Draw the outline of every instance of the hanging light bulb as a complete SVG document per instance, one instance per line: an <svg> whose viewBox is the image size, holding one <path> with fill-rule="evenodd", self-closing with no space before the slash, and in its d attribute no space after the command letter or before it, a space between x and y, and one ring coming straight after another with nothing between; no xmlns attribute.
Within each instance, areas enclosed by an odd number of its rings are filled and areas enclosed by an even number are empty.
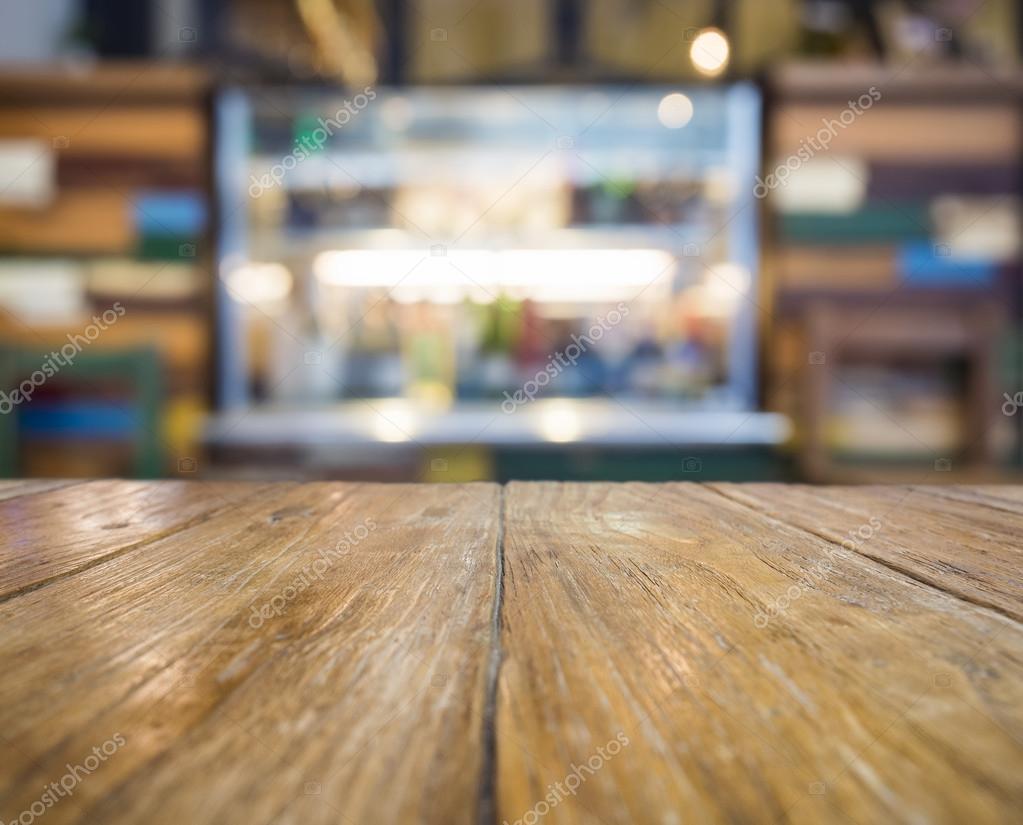
<svg viewBox="0 0 1023 825"><path fill-rule="evenodd" d="M728 65L730 54L730 47L728 39L723 32L713 27L701 30L692 43L690 50L690 58L694 66L699 73L709 77L714 77L722 73Z"/></svg>

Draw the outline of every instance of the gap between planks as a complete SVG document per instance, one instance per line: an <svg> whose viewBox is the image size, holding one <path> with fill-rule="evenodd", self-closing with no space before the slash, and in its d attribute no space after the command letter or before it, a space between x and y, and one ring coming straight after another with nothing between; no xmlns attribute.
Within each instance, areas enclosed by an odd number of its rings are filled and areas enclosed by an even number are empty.
<svg viewBox="0 0 1023 825"><path fill-rule="evenodd" d="M501 644L501 630L503 603L504 554L507 485L502 483L499 487L499 507L497 533L495 544L495 580L490 629L491 636L486 685L486 695L483 713L482 754L476 817L477 825L496 825L499 820L496 789L497 777L497 709L499 678L503 654Z"/></svg>
<svg viewBox="0 0 1023 825"><path fill-rule="evenodd" d="M702 486L729 501L753 512L763 518L771 520L790 528L814 537L854 554L860 558L873 562L884 568L917 584L979 609L988 610L1018 626L1023 625L1019 617L996 603L965 593L954 591L905 567L887 559L865 552L858 548L848 548L825 534L805 527L781 517L781 514L774 515L750 502L726 492L715 483L709 483Z"/></svg>

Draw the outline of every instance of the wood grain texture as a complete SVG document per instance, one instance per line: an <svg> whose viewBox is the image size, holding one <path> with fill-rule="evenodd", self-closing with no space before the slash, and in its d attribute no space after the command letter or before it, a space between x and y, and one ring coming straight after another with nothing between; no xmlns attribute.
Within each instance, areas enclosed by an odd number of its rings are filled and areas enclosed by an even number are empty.
<svg viewBox="0 0 1023 825"><path fill-rule="evenodd" d="M6 480L0 481L0 501L5 501L9 499L67 487L80 481L68 479L27 479L25 480Z"/></svg>
<svg viewBox="0 0 1023 825"><path fill-rule="evenodd" d="M1018 622L940 590L708 488L695 485L512 485L507 489L498 726L498 799L501 819L516 823L549 808L544 822L1007 822L1018 818L1023 789L1023 633ZM619 735L629 741L615 755L610 745Z"/></svg>
<svg viewBox="0 0 1023 825"><path fill-rule="evenodd" d="M464 485L149 483L104 481L62 486L0 485L0 728L0 818L5 824L36 805L44 823L517 823L544 823L833 822L1017 822L1023 801L1023 649L1017 554L1023 489L990 487L820 489L771 485L524 484ZM843 545L843 538L866 523L871 536Z"/></svg>
<svg viewBox="0 0 1023 825"><path fill-rule="evenodd" d="M723 484L714 486L726 496L825 539L843 545L922 582L969 601L1001 612L1017 621L1023 621L1023 513L1012 512L1013 501L983 489L971 494L968 487L943 492L941 488L871 486L857 487L818 487L770 484L748 485Z"/></svg>
<svg viewBox="0 0 1023 825"><path fill-rule="evenodd" d="M2 681L0 685L0 817L11 818L41 799L46 787L118 734L125 744L46 811L46 822L167 823L470 822L475 818L494 595L499 494L496 486L422 487L309 484L259 490L212 517L0 604ZM265 619L263 604L276 611Z"/></svg>
<svg viewBox="0 0 1023 825"><path fill-rule="evenodd" d="M990 508L1015 514L1023 514L1023 487L1002 485L950 485L946 486L919 486L912 489L925 494L940 498L950 498L976 506Z"/></svg>
<svg viewBox="0 0 1023 825"><path fill-rule="evenodd" d="M14 489L22 492L0 501L0 535L4 536L3 551L0 555L0 601L54 578L70 574L111 555L187 526L221 508L231 506L255 489L255 485L205 483L199 484L177 481L152 482L106 480L84 483L66 491L67 482L30 482ZM26 491L34 494L30 500L23 496Z"/></svg>

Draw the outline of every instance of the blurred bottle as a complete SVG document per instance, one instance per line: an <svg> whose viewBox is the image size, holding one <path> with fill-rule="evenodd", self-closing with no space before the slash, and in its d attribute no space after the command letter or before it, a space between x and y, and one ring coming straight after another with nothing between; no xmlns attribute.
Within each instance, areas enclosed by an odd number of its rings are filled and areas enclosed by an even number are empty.
<svg viewBox="0 0 1023 825"><path fill-rule="evenodd" d="M351 348L347 361L345 394L349 397L382 397L399 395L405 383L405 373L397 324L397 306L389 296L376 291L367 291L355 306L356 317L350 319L353 331Z"/></svg>
<svg viewBox="0 0 1023 825"><path fill-rule="evenodd" d="M406 391L409 398L430 406L441 407L449 406L454 399L455 381L455 359L452 310L423 301L408 308L408 322L404 329L403 342L403 351L408 380Z"/></svg>
<svg viewBox="0 0 1023 825"><path fill-rule="evenodd" d="M516 373L512 356L521 328L521 303L501 294L495 301L488 306L488 315L484 328L481 349L481 375L484 392L488 397L498 397L503 391L514 388Z"/></svg>
<svg viewBox="0 0 1023 825"><path fill-rule="evenodd" d="M458 307L455 320L456 397L470 399L482 398L484 394L483 371L481 356L481 349L484 331L488 316L487 306L476 303L466 297Z"/></svg>
<svg viewBox="0 0 1023 825"><path fill-rule="evenodd" d="M549 353L546 321L540 316L535 301L527 299L522 302L519 317L519 328L515 336L514 355L516 366L520 374L532 376L538 369L542 369Z"/></svg>

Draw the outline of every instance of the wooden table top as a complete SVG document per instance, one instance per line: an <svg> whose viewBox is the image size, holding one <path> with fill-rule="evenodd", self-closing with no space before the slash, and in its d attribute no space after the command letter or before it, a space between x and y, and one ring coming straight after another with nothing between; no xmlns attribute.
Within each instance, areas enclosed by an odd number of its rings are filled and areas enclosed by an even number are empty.
<svg viewBox="0 0 1023 825"><path fill-rule="evenodd" d="M0 483L0 821L60 823L507 823L1019 822L1023 808L1023 488L531 483L426 486L331 483L281 484L96 481Z"/></svg>

